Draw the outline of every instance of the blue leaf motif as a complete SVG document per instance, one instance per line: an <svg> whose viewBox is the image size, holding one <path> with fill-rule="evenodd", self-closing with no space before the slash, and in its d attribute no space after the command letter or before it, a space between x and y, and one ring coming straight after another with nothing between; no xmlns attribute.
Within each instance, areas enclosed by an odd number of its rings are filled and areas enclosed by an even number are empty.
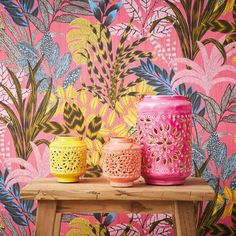
<svg viewBox="0 0 236 236"><path fill-rule="evenodd" d="M212 158L215 162L217 167L219 167L225 162L227 155L227 148L225 144L223 142L221 145L220 140L218 135L215 131L210 137L208 141L207 148L208 156L211 156L211 160Z"/></svg>
<svg viewBox="0 0 236 236"><path fill-rule="evenodd" d="M174 74L174 73L173 69L170 74L169 76L167 72L165 69L162 69L156 65L148 58L146 62L142 60L140 60L141 66L136 67L132 68L132 72L137 76L146 80L147 84L152 86L156 88L153 89L160 95L172 95L177 94L177 91L172 88L171 82Z"/></svg>
<svg viewBox="0 0 236 236"><path fill-rule="evenodd" d="M114 10L115 10L119 11L122 6L123 6L123 3L121 2L119 2L113 5L106 11L105 16L107 16Z"/></svg>
<svg viewBox="0 0 236 236"><path fill-rule="evenodd" d="M89 0L89 5L95 17L95 18L101 22L102 18L101 12L99 7L91 0Z"/></svg>
<svg viewBox="0 0 236 236"><path fill-rule="evenodd" d="M43 54L45 59L49 61L51 56L52 56L52 52L54 44L52 37L50 33L44 33L44 34L40 43L40 49L42 53Z"/></svg>
<svg viewBox="0 0 236 236"><path fill-rule="evenodd" d="M32 12L32 8L34 4L34 0L20 0L18 5L11 0L0 0L0 4L4 5L4 7L12 19L17 25L25 27L29 25L25 19L25 17L24 12L28 13L32 13L35 17L38 13L37 5L36 7Z"/></svg>
<svg viewBox="0 0 236 236"><path fill-rule="evenodd" d="M218 178L211 173L209 167L207 166L202 174L202 178L214 189L216 189L217 184L218 182ZM220 192L223 190L220 188L219 192Z"/></svg>
<svg viewBox="0 0 236 236"><path fill-rule="evenodd" d="M5 181L8 175L8 170L6 170L4 174L4 176L0 175L0 201L8 212L12 218L15 223L23 226L27 226L28 224L28 222L26 220L25 210L19 202L19 188L18 190L19 185L16 185L18 184L11 186L8 190L6 187Z"/></svg>
<svg viewBox="0 0 236 236"><path fill-rule="evenodd" d="M26 67L28 66L27 62L29 61L31 65L31 66L35 66L38 60L38 51L33 46L26 42L19 42L17 45L17 47L21 55L21 57L17 62L18 65L22 67Z"/></svg>
<svg viewBox="0 0 236 236"><path fill-rule="evenodd" d="M69 85L74 85L78 79L80 75L81 70L80 68L76 68L70 72L66 77L63 82L62 86L65 90Z"/></svg>
<svg viewBox="0 0 236 236"><path fill-rule="evenodd" d="M233 155L228 158L228 159L223 162L223 167L221 172L222 176L222 179L225 181L226 180L236 172L236 153L233 154Z"/></svg>
<svg viewBox="0 0 236 236"><path fill-rule="evenodd" d="M63 76L68 70L70 66L72 58L70 53L69 52L67 53L59 60L58 61L55 67L54 71L55 79L57 80Z"/></svg>
<svg viewBox="0 0 236 236"><path fill-rule="evenodd" d="M19 0L20 4L24 10L24 11L29 13L29 11L30 13L34 4L34 0L20 0L20 2Z"/></svg>
<svg viewBox="0 0 236 236"><path fill-rule="evenodd" d="M114 20L116 17L118 11L117 10L113 10L113 11L109 13L109 14L106 18L105 22L104 23L105 26L109 26Z"/></svg>
<svg viewBox="0 0 236 236"><path fill-rule="evenodd" d="M201 167L203 163L206 158L203 150L195 144L193 142L192 149L192 158L194 162L195 162L198 168L199 170L200 168ZM194 166L192 163L192 170L194 170Z"/></svg>
<svg viewBox="0 0 236 236"><path fill-rule="evenodd" d="M235 176L232 181L230 185L231 190L234 191L232 190L236 189L236 176Z"/></svg>
<svg viewBox="0 0 236 236"><path fill-rule="evenodd" d="M194 92L191 85L187 90L185 84L180 84L177 88L178 94L188 97L190 102L191 102L192 106L192 111L194 114L198 114L200 116L204 116L205 112L205 107L203 107L201 108L201 102L202 100L200 95L195 91ZM201 109L199 112L200 107Z"/></svg>
<svg viewBox="0 0 236 236"><path fill-rule="evenodd" d="M59 45L58 43L54 43L51 49L51 56L49 58L48 62L50 67L51 67L56 64L56 63L58 60L60 54L60 50Z"/></svg>
<svg viewBox="0 0 236 236"><path fill-rule="evenodd" d="M116 214L112 213L109 213L106 217L105 222L104 220L104 225L107 226L113 222L115 218Z"/></svg>
<svg viewBox="0 0 236 236"><path fill-rule="evenodd" d="M51 77L47 75L41 75L43 76L39 76L35 79L38 81L43 79L43 80L38 88L38 90L36 90L40 93L43 93L47 91L48 88L51 81Z"/></svg>
<svg viewBox="0 0 236 236"><path fill-rule="evenodd" d="M28 25L24 18L24 16L22 12L20 11L20 7L12 1L11 0L5 1L4 0L0 0L0 3L5 6L4 7L12 19L17 25L22 26L24 27Z"/></svg>
<svg viewBox="0 0 236 236"><path fill-rule="evenodd" d="M201 96L195 91L193 91L191 85L187 90L185 84L180 84L177 88L173 88L171 83L175 73L173 69L171 69L170 74L167 73L166 69L162 69L156 65L148 58L146 62L142 60L140 60L140 62L141 66L136 67L131 70L135 75L146 80L147 84L154 87L154 91L156 91L158 95L172 95L176 94L184 96L189 97L189 99L192 104L192 109L193 113L197 113L199 115L203 116L205 113L205 107L201 108L201 110L199 111L201 103Z"/></svg>

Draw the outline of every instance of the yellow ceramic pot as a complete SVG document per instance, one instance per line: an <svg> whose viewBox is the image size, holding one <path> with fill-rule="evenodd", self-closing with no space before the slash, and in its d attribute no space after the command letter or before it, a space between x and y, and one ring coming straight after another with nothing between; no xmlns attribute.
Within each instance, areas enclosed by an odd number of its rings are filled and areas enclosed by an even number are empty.
<svg viewBox="0 0 236 236"><path fill-rule="evenodd" d="M57 177L58 182L78 182L80 176L84 174L86 170L86 160L87 150L86 145L84 141L77 137L65 136L58 136L50 145L50 166L52 174Z"/></svg>

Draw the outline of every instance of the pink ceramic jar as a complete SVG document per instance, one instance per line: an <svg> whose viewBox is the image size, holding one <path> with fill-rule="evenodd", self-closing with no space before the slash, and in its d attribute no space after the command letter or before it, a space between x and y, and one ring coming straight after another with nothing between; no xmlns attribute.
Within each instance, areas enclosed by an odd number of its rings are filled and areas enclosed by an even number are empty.
<svg viewBox="0 0 236 236"><path fill-rule="evenodd" d="M158 96L145 96L138 105L138 129L139 141L143 151L142 174L147 184L162 185L176 185L183 184L186 177L188 177L191 173L192 159L191 155L192 151L192 111L191 104L186 97L180 96L165 96L160 95Z"/></svg>
<svg viewBox="0 0 236 236"><path fill-rule="evenodd" d="M103 174L110 182L111 186L116 187L129 187L133 185L133 181L139 178L141 174L141 162L142 154L141 147L137 144L135 144L132 138L124 137L126 138L120 137L111 137L108 142L103 147L102 153L103 157Z"/></svg>

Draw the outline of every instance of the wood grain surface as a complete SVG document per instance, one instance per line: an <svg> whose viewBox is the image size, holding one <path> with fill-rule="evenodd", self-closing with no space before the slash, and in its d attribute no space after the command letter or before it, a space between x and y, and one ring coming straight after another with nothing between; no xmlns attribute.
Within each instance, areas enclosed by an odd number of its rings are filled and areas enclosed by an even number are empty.
<svg viewBox="0 0 236 236"><path fill-rule="evenodd" d="M214 191L203 179L191 177L186 180L185 185L173 186L160 186L146 185L142 179L137 180L132 188L112 188L104 178L93 178L81 179L79 183L58 183L55 178L37 179L31 182L21 190L21 199L53 200L124 200L174 200L193 201L212 200L214 197Z"/></svg>

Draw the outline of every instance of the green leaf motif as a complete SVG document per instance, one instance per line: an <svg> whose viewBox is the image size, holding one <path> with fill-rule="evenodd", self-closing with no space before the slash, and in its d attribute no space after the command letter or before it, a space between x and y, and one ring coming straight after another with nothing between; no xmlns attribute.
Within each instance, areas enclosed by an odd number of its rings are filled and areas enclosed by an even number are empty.
<svg viewBox="0 0 236 236"><path fill-rule="evenodd" d="M216 113L215 112L213 108L209 102L207 100L206 103L206 107L209 119L210 119L211 124L214 129L216 129L217 125Z"/></svg>
<svg viewBox="0 0 236 236"><path fill-rule="evenodd" d="M102 120L100 116L95 116L91 122L89 124L87 130L87 134L86 134L88 138L90 138L92 140L96 139L98 133L102 125Z"/></svg>
<svg viewBox="0 0 236 236"><path fill-rule="evenodd" d="M232 106L229 108L230 113L231 112L232 112L236 113L236 105Z"/></svg>
<svg viewBox="0 0 236 236"><path fill-rule="evenodd" d="M209 28L211 30L214 32L227 33L232 33L236 31L236 25L232 23L225 20L214 20L216 21L206 23L206 24Z"/></svg>
<svg viewBox="0 0 236 236"><path fill-rule="evenodd" d="M209 102L213 108L216 114L217 113L219 116L221 114L221 110L219 106L216 101L212 98L200 93L199 94L204 100Z"/></svg>
<svg viewBox="0 0 236 236"><path fill-rule="evenodd" d="M165 222L171 225L173 225L173 220L170 218L167 218L153 222L149 230L149 234L151 234L160 223Z"/></svg>
<svg viewBox="0 0 236 236"><path fill-rule="evenodd" d="M74 103L71 107L66 101L64 108L63 117L66 125L71 129L75 129L78 133L82 135L84 133L85 127L84 121L84 117L81 111L77 105L75 104Z"/></svg>
<svg viewBox="0 0 236 236"><path fill-rule="evenodd" d="M45 123L47 124L39 124L38 127L43 131L46 133L57 134L67 134L69 133L69 129L64 125L60 123L53 121L49 122Z"/></svg>
<svg viewBox="0 0 236 236"><path fill-rule="evenodd" d="M230 99L231 93L231 88L230 83L227 87L221 100L221 111L224 112L226 107L227 107L228 104Z"/></svg>
<svg viewBox="0 0 236 236"><path fill-rule="evenodd" d="M236 41L236 34L234 33L229 35L225 38L224 45L227 45L228 44Z"/></svg>
<svg viewBox="0 0 236 236"><path fill-rule="evenodd" d="M233 233L235 233L233 229L228 226L224 224L213 224L215 225L208 226L206 227L212 235L223 236L232 236L236 235Z"/></svg>
<svg viewBox="0 0 236 236"><path fill-rule="evenodd" d="M210 44L208 43L213 43L215 45L222 55L224 59L223 64L224 64L227 58L227 55L223 45L217 40L212 38L209 38L204 40L201 42L205 45Z"/></svg>
<svg viewBox="0 0 236 236"><path fill-rule="evenodd" d="M222 119L223 122L230 123L236 123L236 115L235 114L233 115L224 116Z"/></svg>
<svg viewBox="0 0 236 236"><path fill-rule="evenodd" d="M202 127L204 129L209 133L213 133L215 131L214 129L209 122L209 121L202 117L196 114L193 114L193 117Z"/></svg>

